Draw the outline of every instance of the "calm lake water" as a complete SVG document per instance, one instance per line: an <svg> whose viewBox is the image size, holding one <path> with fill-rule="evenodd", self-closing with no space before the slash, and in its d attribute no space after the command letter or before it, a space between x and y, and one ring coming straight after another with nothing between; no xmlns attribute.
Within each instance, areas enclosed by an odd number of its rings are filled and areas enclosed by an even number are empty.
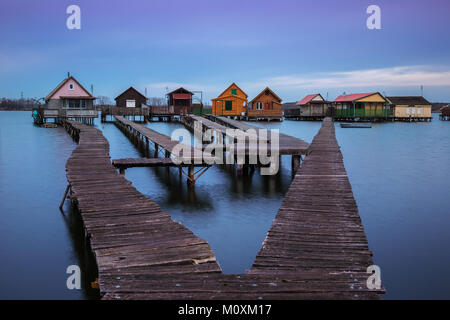
<svg viewBox="0 0 450 320"><path fill-rule="evenodd" d="M388 291L385 299L435 298L450 299L450 279L446 273L450 268L450 246L448 195L450 188L450 171L447 166L450 156L450 122L441 122L436 116L432 123L393 123L375 124L372 129L343 129L336 127L337 136L343 152L345 165L349 176L375 261L381 268L383 284ZM67 200L62 213L58 207L66 185L65 163L76 145L62 128L46 129L33 126L30 112L0 112L0 299L83 299L96 298L96 292L89 289L89 281L96 279L92 259L83 246L83 234L78 215L72 211ZM185 178L180 179L177 170L161 168L135 168L126 170L126 177L143 193L155 201L176 220L210 243L224 272L229 273L242 273L250 267L291 182L290 157L283 157L281 173L274 177L261 177L257 170L251 178L240 177L223 167L211 167L198 181L193 191L187 188ZM96 123L111 144L111 158L140 157L140 153L113 124ZM263 127L274 128L310 142L320 127L320 122L303 122L285 121L281 123L258 123ZM66 286L66 268L70 265L80 265L83 275L83 290L68 290ZM168 135L181 124L151 123L147 126Z"/></svg>

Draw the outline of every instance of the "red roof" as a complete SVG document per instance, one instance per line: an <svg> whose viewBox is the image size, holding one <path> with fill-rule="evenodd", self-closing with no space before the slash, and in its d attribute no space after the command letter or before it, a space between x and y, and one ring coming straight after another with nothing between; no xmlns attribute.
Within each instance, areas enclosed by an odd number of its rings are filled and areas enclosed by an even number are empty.
<svg viewBox="0 0 450 320"><path fill-rule="evenodd" d="M311 94L309 95L308 95L302 99L302 100L295 104L298 105L304 105L310 102L316 97L320 94Z"/></svg>
<svg viewBox="0 0 450 320"><path fill-rule="evenodd" d="M346 96L341 95L334 100L334 102L354 101L362 98L370 96L376 94L376 92L372 93L364 93L352 94L344 95Z"/></svg>

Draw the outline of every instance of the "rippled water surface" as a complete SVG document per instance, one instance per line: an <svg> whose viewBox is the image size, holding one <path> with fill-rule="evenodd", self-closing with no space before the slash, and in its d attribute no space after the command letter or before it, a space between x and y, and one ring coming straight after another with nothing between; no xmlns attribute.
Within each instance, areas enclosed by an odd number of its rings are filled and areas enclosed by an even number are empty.
<svg viewBox="0 0 450 320"><path fill-rule="evenodd" d="M448 166L450 155L450 122L439 121L436 116L432 123L390 123L376 124L370 129L342 129L337 125L336 132L344 157L345 164L376 263L381 267L383 283L389 293L384 298L450 298L450 282L445 272L450 270L449 235L450 217L447 200L450 187L450 173ZM95 292L86 288L96 275L91 260L83 245L83 234L77 214L71 212L68 200L61 214L58 207L66 185L65 163L76 145L62 128L46 129L33 126L29 112L0 112L0 298L51 298L72 299L95 298ZM240 176L225 167L212 167L198 180L194 189L188 188L184 177L180 178L178 170L162 168L135 168L126 170L126 177L143 193L155 201L176 220L210 243L224 272L229 273L242 273L251 265L291 182L290 157L283 157L281 173L274 177L262 177L257 170L251 178ZM96 123L110 142L112 158L137 157L143 156L114 125ZM284 133L298 137L310 142L320 127L320 122L303 122L285 121L257 124L263 127L280 129ZM72 264L80 265L84 274L83 290L67 290L66 285L66 267ZM148 123L150 128L169 135L182 125L174 123Z"/></svg>

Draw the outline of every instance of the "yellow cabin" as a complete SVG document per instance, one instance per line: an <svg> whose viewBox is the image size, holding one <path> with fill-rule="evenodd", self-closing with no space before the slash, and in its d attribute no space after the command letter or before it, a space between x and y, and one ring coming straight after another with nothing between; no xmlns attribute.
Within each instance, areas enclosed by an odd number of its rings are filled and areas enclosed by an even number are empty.
<svg viewBox="0 0 450 320"><path fill-rule="evenodd" d="M430 120L432 116L431 117L431 113L432 105L424 97L420 96L398 96L394 97L386 97L391 108L391 117L395 120Z"/></svg>
<svg viewBox="0 0 450 320"><path fill-rule="evenodd" d="M271 90L271 89L267 87L259 94L248 104L247 111L247 119L266 120L282 120L283 115L282 108L282 99Z"/></svg>
<svg viewBox="0 0 450 320"><path fill-rule="evenodd" d="M212 102L212 115L237 116L245 116L246 111L247 107L247 94L234 83L232 83L229 87L216 98L211 100Z"/></svg>

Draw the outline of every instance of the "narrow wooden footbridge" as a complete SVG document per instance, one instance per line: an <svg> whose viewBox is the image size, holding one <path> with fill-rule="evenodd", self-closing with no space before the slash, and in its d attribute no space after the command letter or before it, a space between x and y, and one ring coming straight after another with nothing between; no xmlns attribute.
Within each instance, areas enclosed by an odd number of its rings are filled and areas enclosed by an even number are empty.
<svg viewBox="0 0 450 320"><path fill-rule="evenodd" d="M298 138L294 137L281 133L279 133L279 153L282 155L301 155L306 154L309 144L303 140ZM247 124L244 122L231 119L221 116L215 116L209 115L209 120L225 127L242 130L243 131L254 130L259 133L260 130L264 130L263 128ZM268 139L270 143L270 135Z"/></svg>
<svg viewBox="0 0 450 320"><path fill-rule="evenodd" d="M70 197L80 212L89 243L97 262L100 293L103 299L379 299L383 289L371 290L366 287L367 277L366 268L373 263L363 228L334 133L333 123L327 119L312 143L307 157L298 171L282 205L252 266L245 274L223 274L208 243L175 221L154 202L138 192L124 176L117 173L109 158L109 144L98 129L71 121L65 121L64 126L79 144L66 164L67 176L70 187Z"/></svg>
<svg viewBox="0 0 450 320"><path fill-rule="evenodd" d="M209 115L206 118L193 115L186 115L182 121L185 125L191 128L194 128L194 123L201 123L203 130L212 130L217 138L218 136L221 142L224 142L227 129L235 129L245 133L250 132L255 132L258 142L264 141L268 143L268 151L272 148L269 146L277 142L277 150L280 155L292 155L292 168L294 173L300 164L302 155L307 155L309 144L301 139L281 133L278 134L278 138L274 141L275 139L270 131L263 128L247 124L245 122L233 120L226 117ZM259 142L257 145L248 144L247 149L259 150Z"/></svg>
<svg viewBox="0 0 450 320"><path fill-rule="evenodd" d="M189 145L173 140L167 136L149 128L135 123L121 116L116 116L115 125L133 141L135 145L142 147L145 151L146 157L150 156L150 143L153 144L154 153L152 158L126 159L117 159L113 161L113 165L123 174L127 168L138 167L178 167L181 174L186 175L188 183L192 184L215 162L214 157L210 154L206 154L201 150L197 150ZM160 152L164 153L164 158L159 158ZM187 167L187 173L183 172L183 167ZM202 167L195 173L195 167ZM180 161L173 161L175 157Z"/></svg>

